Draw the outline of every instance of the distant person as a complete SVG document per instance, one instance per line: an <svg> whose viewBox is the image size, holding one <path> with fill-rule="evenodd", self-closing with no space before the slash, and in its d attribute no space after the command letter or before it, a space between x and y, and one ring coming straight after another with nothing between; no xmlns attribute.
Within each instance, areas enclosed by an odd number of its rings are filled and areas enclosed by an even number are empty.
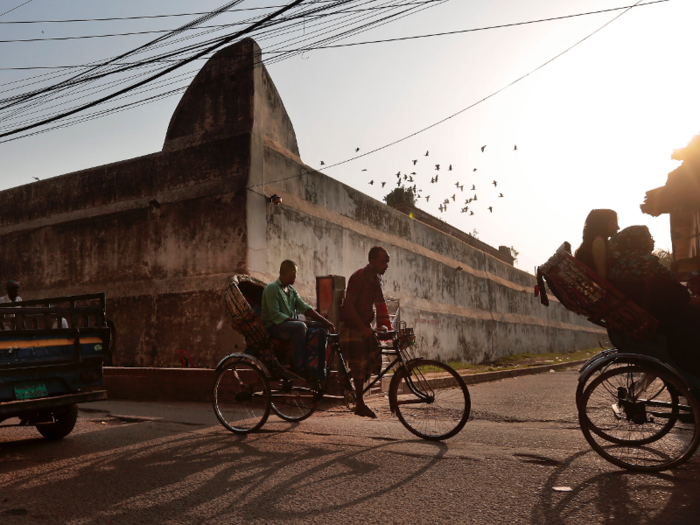
<svg viewBox="0 0 700 525"><path fill-rule="evenodd" d="M610 250L608 241L612 235L619 231L618 218L615 211L606 209L594 209L588 215L585 222L583 233L583 241L575 253L575 258L582 262L604 279L606 279L611 260Z"/></svg>
<svg viewBox="0 0 700 525"><path fill-rule="evenodd" d="M7 303L21 302L22 298L19 296L20 286L20 282L13 280L8 280L6 287L7 295L0 297L0 305ZM3 330L9 330L13 329L13 323L8 321L3 321ZM14 315L10 314L6 314L3 318L14 317Z"/></svg>
<svg viewBox="0 0 700 525"><path fill-rule="evenodd" d="M325 331L312 328L298 319L297 312L323 325L326 330L335 331L335 326L303 301L293 286L297 276L298 268L294 261L286 260L281 263L279 278L265 287L262 298L261 316L263 324L272 338L287 341L291 341L294 353L293 362L293 370L308 379L312 377L322 380L325 370L325 358L326 336ZM289 363L282 362L283 367Z"/></svg>
<svg viewBox="0 0 700 525"><path fill-rule="evenodd" d="M341 347L347 354L356 393L356 414L364 417L377 418L376 414L364 403L363 392L364 383L373 372L378 373L381 367L381 350L371 324L375 317L374 308L376 309L377 328L381 330L392 329L383 292L382 275L386 272L391 257L385 248L375 246L368 253L368 265L354 273L349 279L343 309L344 328L341 332Z"/></svg>
<svg viewBox="0 0 700 525"><path fill-rule="evenodd" d="M613 255L608 278L612 284L638 305L646 310L660 322L660 331L666 335L668 340L667 349L671 358L685 370L700 376L700 307L700 297L692 297L689 291L676 278L652 253L654 248L654 240L646 226L632 226L622 230L612 237L609 244Z"/></svg>

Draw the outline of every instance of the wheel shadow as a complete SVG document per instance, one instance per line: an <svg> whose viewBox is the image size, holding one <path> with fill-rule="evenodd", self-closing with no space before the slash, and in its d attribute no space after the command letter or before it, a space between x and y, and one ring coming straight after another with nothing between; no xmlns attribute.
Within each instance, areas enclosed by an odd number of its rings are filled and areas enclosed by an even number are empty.
<svg viewBox="0 0 700 525"><path fill-rule="evenodd" d="M590 470L581 466L585 458L588 468L591 460L596 461L595 452L590 450L576 453L557 466L545 483L539 504L533 508L531 519L532 525L563 525L583 522L608 524L633 523L637 525L654 525L688 523L697 523L700 512L700 501L697 497L700 486L700 463L693 461L674 470L660 473L644 473L621 470L610 471L582 479L581 472ZM570 479L580 478L577 483L571 483ZM601 459L601 465L609 465Z"/></svg>

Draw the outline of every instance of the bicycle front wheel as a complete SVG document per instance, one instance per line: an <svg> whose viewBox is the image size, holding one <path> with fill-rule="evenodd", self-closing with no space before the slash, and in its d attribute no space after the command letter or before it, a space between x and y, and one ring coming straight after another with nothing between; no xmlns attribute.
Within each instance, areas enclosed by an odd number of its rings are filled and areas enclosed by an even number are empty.
<svg viewBox="0 0 700 525"><path fill-rule="evenodd" d="M447 365L438 361L416 359L407 363L399 369L392 380L389 396L391 410L396 413L400 421L410 432L424 439L437 441L452 437L462 430L470 415L471 403L468 388L457 372Z"/></svg>
<svg viewBox="0 0 700 525"><path fill-rule="evenodd" d="M237 434L244 434L255 431L262 427L268 418L270 411L270 388L266 377L258 367L244 359L235 359L227 363L217 376L214 384L212 398L215 414L224 427Z"/></svg>

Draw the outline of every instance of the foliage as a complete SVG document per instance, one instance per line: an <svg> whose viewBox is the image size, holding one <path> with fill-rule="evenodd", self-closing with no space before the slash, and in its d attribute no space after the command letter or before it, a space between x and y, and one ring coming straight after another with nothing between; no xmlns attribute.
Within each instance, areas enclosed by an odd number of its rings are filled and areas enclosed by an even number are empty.
<svg viewBox="0 0 700 525"><path fill-rule="evenodd" d="M670 270L673 260L673 254L669 250L665 249L657 249L652 254L659 258L659 262L668 269Z"/></svg>
<svg viewBox="0 0 700 525"><path fill-rule="evenodd" d="M470 235L476 239L479 239L478 235L479 235L477 230L475 229L474 228Z"/></svg>
<svg viewBox="0 0 700 525"><path fill-rule="evenodd" d="M511 253L513 257L514 260L513 261L515 265L518 261L518 257L520 252L516 250L512 245L510 248L511 249Z"/></svg>
<svg viewBox="0 0 700 525"><path fill-rule="evenodd" d="M403 204L415 205L415 195L412 188L408 188L401 186L396 188L386 195L383 199L387 205L392 206Z"/></svg>

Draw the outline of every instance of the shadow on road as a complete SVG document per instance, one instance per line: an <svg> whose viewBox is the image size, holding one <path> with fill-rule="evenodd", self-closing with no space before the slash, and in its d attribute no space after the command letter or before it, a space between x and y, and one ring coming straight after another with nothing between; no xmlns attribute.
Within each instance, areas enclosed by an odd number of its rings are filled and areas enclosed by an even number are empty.
<svg viewBox="0 0 700 525"><path fill-rule="evenodd" d="M0 492L6 500L0 499L0 515L3 523L14 523L8 509L26 509L33 518L49 518L58 523L77 523L81 525L170 522L177 517L178 522L199 522L224 518L257 521L322 518L324 514L342 509L366 508L373 500L401 490L408 482L426 473L448 452L446 444L410 440L364 446L300 442L280 438L280 433L236 436L215 427L166 435L110 449L100 446L99 436L82 451L67 458L47 462L19 461L23 466L10 474L0 471ZM47 445L42 439L2 444L3 451L22 455L38 455L37 447ZM402 448L412 448L411 461L400 461ZM109 432L126 432L128 428L115 428ZM393 464L397 467L383 470L381 465ZM39 455L53 453L44 449Z"/></svg>
<svg viewBox="0 0 700 525"><path fill-rule="evenodd" d="M617 525L621 523L633 523L637 525L654 525L688 523L697 523L700 512L700 500L696 499L700 488L700 469L697 464L684 465L675 470L662 473L650 474L619 470L595 475L573 484L568 480L581 478L581 463L584 456L597 454L591 450L576 453L560 464L549 477L544 487L540 504L533 508L531 523L539 525L562 525L572 522L580 523L583 517L592 523L606 523ZM558 492L554 487L571 487L571 492Z"/></svg>

